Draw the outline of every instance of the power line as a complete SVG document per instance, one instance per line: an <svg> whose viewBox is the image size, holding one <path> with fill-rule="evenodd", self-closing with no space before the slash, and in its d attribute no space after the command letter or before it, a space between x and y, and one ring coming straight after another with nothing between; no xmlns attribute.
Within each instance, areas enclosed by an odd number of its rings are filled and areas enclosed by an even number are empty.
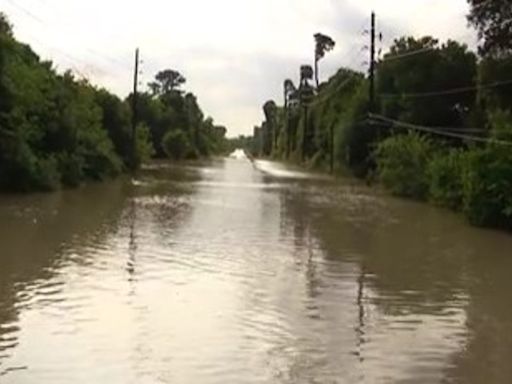
<svg viewBox="0 0 512 384"><path fill-rule="evenodd" d="M39 23L44 24L46 23L40 18L33 13L24 7L18 4L12 0L6 0L7 2L31 18Z"/></svg>
<svg viewBox="0 0 512 384"><path fill-rule="evenodd" d="M126 70L131 70L131 66L117 59L108 56L102 53L87 47L83 47L86 51L102 59L120 67ZM10 4L32 19L36 21L44 26L48 28L51 25L54 23L50 24L49 23L26 8L18 4L12 0L5 0Z"/></svg>
<svg viewBox="0 0 512 384"><path fill-rule="evenodd" d="M436 49L436 47L425 47L427 48L423 48L401 54L391 56L386 58L386 56L382 61L381 59L380 63L392 61L404 58L413 56L427 52L432 51Z"/></svg>
<svg viewBox="0 0 512 384"><path fill-rule="evenodd" d="M437 135L471 141L480 142L491 144L496 144L512 146L512 142L494 139L455 133L453 132L444 131L435 128L417 125L404 122L388 118L384 116L376 114L369 114L369 118L377 122L385 122L391 124L396 127L400 127L404 128Z"/></svg>
<svg viewBox="0 0 512 384"><path fill-rule="evenodd" d="M308 104L312 106L325 103L329 98L340 91L347 85L352 81L357 80L358 79L354 77L349 77L342 82L334 89L330 91L325 93L319 94L315 100Z"/></svg>
<svg viewBox="0 0 512 384"><path fill-rule="evenodd" d="M381 98L424 98L465 93L473 91L477 91L483 89L487 89L499 87L501 86L512 85L512 80L507 80L505 81L501 81L485 84L474 86L470 86L451 89L446 90L442 91L438 91L418 93L405 93L401 94L385 93L380 95Z"/></svg>

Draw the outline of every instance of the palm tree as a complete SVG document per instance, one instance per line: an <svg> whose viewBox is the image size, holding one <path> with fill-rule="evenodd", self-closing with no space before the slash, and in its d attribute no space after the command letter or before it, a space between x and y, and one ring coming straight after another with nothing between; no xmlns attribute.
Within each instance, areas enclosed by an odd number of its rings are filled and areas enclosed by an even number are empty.
<svg viewBox="0 0 512 384"><path fill-rule="evenodd" d="M316 87L318 88L319 84L318 63L325 55L327 51L328 52L332 50L335 46L335 41L330 37L326 35L319 33L314 34L315 44L315 73Z"/></svg>

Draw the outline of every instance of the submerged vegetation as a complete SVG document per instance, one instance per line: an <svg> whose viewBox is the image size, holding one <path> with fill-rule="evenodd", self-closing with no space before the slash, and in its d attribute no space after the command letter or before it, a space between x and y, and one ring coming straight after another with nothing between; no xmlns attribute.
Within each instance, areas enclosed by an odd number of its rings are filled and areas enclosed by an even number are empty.
<svg viewBox="0 0 512 384"><path fill-rule="evenodd" d="M356 176L379 181L395 195L429 201L464 213L474 225L512 228L512 79L512 33L507 22L512 16L512 4L497 0L485 1L469 0L472 9L468 20L478 29L482 42L478 55L470 51L466 45L453 41L442 43L430 36L418 38L408 37L397 38L383 58L374 63L375 93L371 92L371 76L343 67L326 82L314 87L308 83L318 75L308 66L301 66L298 87L290 79L284 80L284 101L281 107L274 101L267 101L263 107L265 119L261 126L255 127L252 141L245 146L255 155L302 163L309 167L351 170ZM318 33L314 39L318 45Z"/></svg>
<svg viewBox="0 0 512 384"><path fill-rule="evenodd" d="M211 118L205 118L194 95L180 90L186 79L177 71L165 70L158 73L154 82L149 84L150 91L140 95L137 105L139 118L134 139L132 124L132 94L125 101L104 89L97 88L84 79L77 79L72 72L58 73L51 62L41 60L28 45L18 42L13 35L12 28L5 16L0 13L0 190L15 191L51 190L66 186L76 186L87 180L103 180L134 168L151 157L190 158L213 155L227 151L226 128L215 125Z"/></svg>

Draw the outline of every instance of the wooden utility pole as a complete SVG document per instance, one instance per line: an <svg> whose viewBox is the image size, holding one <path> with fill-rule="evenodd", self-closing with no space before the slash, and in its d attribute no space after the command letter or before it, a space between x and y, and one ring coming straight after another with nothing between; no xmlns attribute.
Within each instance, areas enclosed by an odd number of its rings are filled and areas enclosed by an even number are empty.
<svg viewBox="0 0 512 384"><path fill-rule="evenodd" d="M135 57L134 80L133 88L132 107L132 167L134 171L138 165L137 152L137 135L138 113L138 87L139 65L139 48L137 48L135 52Z"/></svg>
<svg viewBox="0 0 512 384"><path fill-rule="evenodd" d="M369 78L370 82L369 97L369 107L370 113L374 113L375 111L375 52L376 22L376 17L374 12L372 12L371 17L371 30L370 35L371 39L370 48L370 63Z"/></svg>

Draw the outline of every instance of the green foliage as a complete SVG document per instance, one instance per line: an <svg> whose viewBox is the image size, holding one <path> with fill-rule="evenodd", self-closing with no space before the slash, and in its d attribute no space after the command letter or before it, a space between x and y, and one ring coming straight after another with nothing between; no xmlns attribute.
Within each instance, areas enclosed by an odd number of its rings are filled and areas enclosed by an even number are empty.
<svg viewBox="0 0 512 384"><path fill-rule="evenodd" d="M185 132L181 130L177 130L173 131L170 131L164 136L162 145L163 145L164 150L168 157L177 160L182 160L189 157L193 156L193 148L190 143L190 141Z"/></svg>
<svg viewBox="0 0 512 384"><path fill-rule="evenodd" d="M509 146L502 142L490 143L484 147L467 149L444 149L434 150L430 140L416 134L408 134L389 138L379 144L376 154L380 179L393 193L402 196L418 198L427 198L439 204L464 213L471 223L481 226L512 228L512 152ZM508 113L499 112L492 117L494 136L500 140L512 137L512 120Z"/></svg>
<svg viewBox="0 0 512 384"><path fill-rule="evenodd" d="M101 180L116 175L123 169L122 162L126 161L130 153L130 133L129 129L130 113L127 105L117 97L104 90L97 90L84 80L76 80L70 71L59 75L49 62L42 62L29 46L16 42L3 15L0 25L0 189L20 191L45 190L58 189L61 185L75 186L86 180Z"/></svg>
<svg viewBox="0 0 512 384"><path fill-rule="evenodd" d="M491 114L492 138L500 142L490 144L481 149L470 151L464 175L464 211L472 223L477 225L512 228L512 145L501 144L504 142L512 143L512 113L498 110Z"/></svg>
<svg viewBox="0 0 512 384"><path fill-rule="evenodd" d="M468 162L463 180L464 196L463 201L465 214L474 225L508 228L512 228L512 152L508 146L492 145L484 149L471 151L468 156Z"/></svg>
<svg viewBox="0 0 512 384"><path fill-rule="evenodd" d="M324 57L326 53L334 49L335 45L335 41L330 37L321 33L317 33L314 35L315 43L315 76L316 86L319 87L319 77L318 62Z"/></svg>
<svg viewBox="0 0 512 384"><path fill-rule="evenodd" d="M63 152L58 155L58 170L61 175L61 180L63 184L70 187L74 187L78 186L85 177L84 170L84 159L76 153Z"/></svg>
<svg viewBox="0 0 512 384"><path fill-rule="evenodd" d="M480 105L488 111L491 115L497 110L509 110L512 106L512 85L510 81L512 70L512 54L495 57L487 57L482 60L479 67L479 79L482 84L499 84L499 86L493 87L482 87L479 93L479 97ZM484 124L487 122L484 118Z"/></svg>
<svg viewBox="0 0 512 384"><path fill-rule="evenodd" d="M313 90L309 84L313 73L310 66L301 66L298 90L290 79L284 81L284 107L277 106L272 100L264 105L265 122L255 128L250 147L253 154L301 162L306 165L323 168L330 162L333 141L336 168L349 167L357 176L368 177L377 174L384 185L396 195L430 200L440 205L463 212L475 224L512 228L512 124L512 85L508 84L512 67L510 39L501 41L494 40L493 54L488 55L478 62L475 54L462 44L452 41L441 44L432 37L415 38L404 37L397 40L377 66L377 102L372 112L396 120L446 132L449 137L441 141L438 135L403 134L394 130L393 124L375 120L369 115L368 80L363 74L342 68L327 82ZM470 20L487 33L498 26L491 13L505 7L507 15L512 9L506 2L485 1L485 11L477 16L474 10ZM491 139L488 145L475 140L481 146L467 147L470 141L453 138L453 133ZM480 2L469 0L473 7Z"/></svg>
<svg viewBox="0 0 512 384"><path fill-rule="evenodd" d="M391 190L393 194L400 196L422 199L426 199L429 189L429 179L427 169L429 161L433 151L433 145L431 141L423 136L413 133L408 134L393 136L379 143L375 152L378 169L379 178L384 185Z"/></svg>
<svg viewBox="0 0 512 384"><path fill-rule="evenodd" d="M151 138L151 134L150 130L148 126L144 124L139 124L137 127L136 145L137 151L136 150L137 156L137 160L136 158L138 164L142 164L150 160L155 153L154 147L153 147Z"/></svg>
<svg viewBox="0 0 512 384"><path fill-rule="evenodd" d="M101 109L101 125L106 128L110 139L114 145L114 148L121 158L125 167L128 168L132 160L132 152L133 148L132 137L131 112L130 107L127 102L124 102L114 95L105 90L100 90L95 93L95 101Z"/></svg>
<svg viewBox="0 0 512 384"><path fill-rule="evenodd" d="M161 158L169 157L169 133L178 131L182 131L187 143L188 150L186 156L190 158L202 157L223 153L227 147L226 128L214 124L213 119L205 117L194 94L185 92L179 89L185 82L185 78L176 70L167 69L158 73L153 82L149 83L150 93L140 94L138 100L138 116L140 121L148 127L155 152L154 156ZM173 153L170 158L177 158ZM131 96L127 99L131 102ZM179 154L178 158L183 157Z"/></svg>
<svg viewBox="0 0 512 384"><path fill-rule="evenodd" d="M478 29L479 37L484 41L480 48L481 54L488 55L498 56L512 51L512 30L510 27L510 21L512 17L512 7L509 1L505 0L468 0L471 10L468 19L470 23Z"/></svg>
<svg viewBox="0 0 512 384"><path fill-rule="evenodd" d="M507 141L512 142L512 114L510 111L506 111L497 109L490 113L491 135L493 139L501 141Z"/></svg>
<svg viewBox="0 0 512 384"><path fill-rule="evenodd" d="M190 93L183 93L179 88L185 83L185 79L178 71L166 70L157 73L152 94L141 94L136 105L140 123L133 138L132 113L133 94L124 101L103 89L97 89L84 80L77 80L71 72L57 73L50 62L42 62L30 47L16 41L13 36L11 27L5 16L0 13L0 189L21 191L50 190L65 186L76 186L87 180L103 180L147 161L154 155L165 156L164 148L174 158L205 156L223 151L227 146L225 137L226 129L214 124L212 119L205 119L195 96Z"/></svg>
<svg viewBox="0 0 512 384"><path fill-rule="evenodd" d="M357 176L366 176L367 172L373 167L373 159L372 154L379 132L378 127L369 123L366 118L368 113L367 84L361 81L354 90L353 97L346 101L346 105L345 114L338 124L337 157L341 164L345 164L354 171Z"/></svg>
<svg viewBox="0 0 512 384"><path fill-rule="evenodd" d="M155 81L148 84L153 94L154 95L158 95L167 94L177 90L184 84L187 82L183 75L179 72L175 70L170 69L166 69L157 73L155 77Z"/></svg>
<svg viewBox="0 0 512 384"><path fill-rule="evenodd" d="M452 149L445 151L440 151L435 154L428 165L428 174L430 181L429 192L431 200L440 205L456 210L460 210L463 205L463 188L464 182L463 178L467 163L468 153L459 149Z"/></svg>
<svg viewBox="0 0 512 384"><path fill-rule="evenodd" d="M416 124L437 127L467 127L468 111L474 110L476 99L476 90L433 97L410 97L409 94L428 93L435 93L439 91L474 86L477 75L477 68L476 55L468 50L467 46L451 41L440 46L437 40L431 37L425 37L418 39L410 37L396 40L389 53L385 55L383 60L378 66L377 92L381 95L380 105L381 113L387 117ZM425 50L420 54L410 54L420 50Z"/></svg>

